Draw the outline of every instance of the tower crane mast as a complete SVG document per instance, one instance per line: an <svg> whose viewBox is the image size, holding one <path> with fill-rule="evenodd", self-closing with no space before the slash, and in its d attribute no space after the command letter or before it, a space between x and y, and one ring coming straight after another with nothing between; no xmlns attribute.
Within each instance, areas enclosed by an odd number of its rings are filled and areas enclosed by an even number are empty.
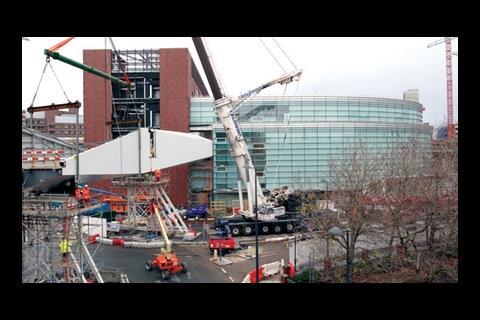
<svg viewBox="0 0 480 320"><path fill-rule="evenodd" d="M446 68L447 90L447 125L448 139L453 139L455 136L455 128L453 122L453 91L452 68L452 54L459 55L455 52L452 52L452 48L451 41L456 37L445 37L445 38L437 40L427 45L427 49L428 48L444 43L445 43L446 57Z"/></svg>

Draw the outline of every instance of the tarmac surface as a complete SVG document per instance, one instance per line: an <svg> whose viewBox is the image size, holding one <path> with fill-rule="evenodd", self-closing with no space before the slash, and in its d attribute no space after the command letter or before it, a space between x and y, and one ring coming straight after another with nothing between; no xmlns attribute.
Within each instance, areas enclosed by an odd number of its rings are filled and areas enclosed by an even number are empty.
<svg viewBox="0 0 480 320"><path fill-rule="evenodd" d="M158 270L147 271L145 267L145 262L153 259L154 255L159 253L161 249L139 249L102 245L94 255L94 259L97 265L100 270L113 270L127 274L130 283L220 283L231 282L226 274L221 271L216 265L209 260L210 252L206 246L176 246L175 249L176 254L185 265L187 269L186 273L178 273L174 275L168 280L163 280ZM95 245L91 245L90 252L94 250Z"/></svg>
<svg viewBox="0 0 480 320"><path fill-rule="evenodd" d="M160 249L149 249L127 248L114 246L93 244L88 246L98 267L102 273L107 271L107 275L103 277L105 281L118 282L120 272L126 274L130 283L240 283L251 270L255 269L255 257L248 259L238 254L247 253L247 249L222 256L223 262L230 260L230 264L217 264L209 260L213 257L207 245L174 245L173 248L176 254L187 268L187 272L174 274L169 280L163 280L158 270L147 271L144 264L153 258L155 254L160 254ZM283 241L259 243L259 265L284 259L285 263L288 263L288 250ZM203 221L187 221L189 227L201 232L206 230ZM255 253L254 237L240 237L240 243L246 241L252 247L250 253ZM213 234L213 230L209 227L209 231L200 236L196 241L208 241L208 234ZM109 276L108 270L118 275L116 276ZM259 236L260 242L268 236ZM278 235L269 237L278 238Z"/></svg>

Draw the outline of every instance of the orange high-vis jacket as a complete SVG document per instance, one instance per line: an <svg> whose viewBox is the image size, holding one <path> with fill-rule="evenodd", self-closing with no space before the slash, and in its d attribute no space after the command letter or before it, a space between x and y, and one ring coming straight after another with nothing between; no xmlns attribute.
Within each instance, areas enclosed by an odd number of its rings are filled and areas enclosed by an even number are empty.
<svg viewBox="0 0 480 320"><path fill-rule="evenodd" d="M82 190L82 194L84 198L88 203L90 199L90 192L88 188L84 187Z"/></svg>
<svg viewBox="0 0 480 320"><path fill-rule="evenodd" d="M161 170L155 170L155 178L158 182L160 180L161 176Z"/></svg>
<svg viewBox="0 0 480 320"><path fill-rule="evenodd" d="M83 195L80 189L78 187L75 191L75 196L77 200L79 200L83 198Z"/></svg>

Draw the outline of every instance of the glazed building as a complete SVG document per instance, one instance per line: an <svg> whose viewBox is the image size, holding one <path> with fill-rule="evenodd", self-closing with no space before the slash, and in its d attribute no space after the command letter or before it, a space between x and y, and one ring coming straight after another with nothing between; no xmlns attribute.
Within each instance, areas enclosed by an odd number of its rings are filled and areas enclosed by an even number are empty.
<svg viewBox="0 0 480 320"><path fill-rule="evenodd" d="M141 126L184 132L191 132L213 140L214 158L168 169L171 178L168 192L174 204L187 206L194 202L204 202L208 200L237 199L237 171L222 125L215 115L211 98L187 49L119 50L122 60L109 50L84 50L84 63L121 78L125 67L133 87L122 88L94 75L84 73L84 113L85 147L90 148L137 129L139 118ZM415 137L425 152L431 150L432 127L422 122L423 106L417 101L368 97L328 96L259 97L250 98L238 111L238 118L262 187L268 189L288 185L296 188L322 190L328 189L329 177L329 162L339 158L345 150L354 146L355 141L361 141L373 153L379 153L392 146L392 139L399 144ZM106 182L104 188L110 187Z"/></svg>

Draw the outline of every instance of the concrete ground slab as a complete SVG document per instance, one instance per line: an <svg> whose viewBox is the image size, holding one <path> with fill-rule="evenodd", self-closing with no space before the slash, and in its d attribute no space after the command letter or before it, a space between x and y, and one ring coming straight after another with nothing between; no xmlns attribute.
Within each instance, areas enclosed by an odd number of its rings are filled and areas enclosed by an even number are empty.
<svg viewBox="0 0 480 320"><path fill-rule="evenodd" d="M213 258L209 260L216 264L221 266L233 264L231 263L233 262L229 259L222 257L221 261L220 259L213 259Z"/></svg>
<svg viewBox="0 0 480 320"><path fill-rule="evenodd" d="M244 258L240 256L229 256L228 259L229 260L233 263L236 263L245 261L248 258Z"/></svg>

